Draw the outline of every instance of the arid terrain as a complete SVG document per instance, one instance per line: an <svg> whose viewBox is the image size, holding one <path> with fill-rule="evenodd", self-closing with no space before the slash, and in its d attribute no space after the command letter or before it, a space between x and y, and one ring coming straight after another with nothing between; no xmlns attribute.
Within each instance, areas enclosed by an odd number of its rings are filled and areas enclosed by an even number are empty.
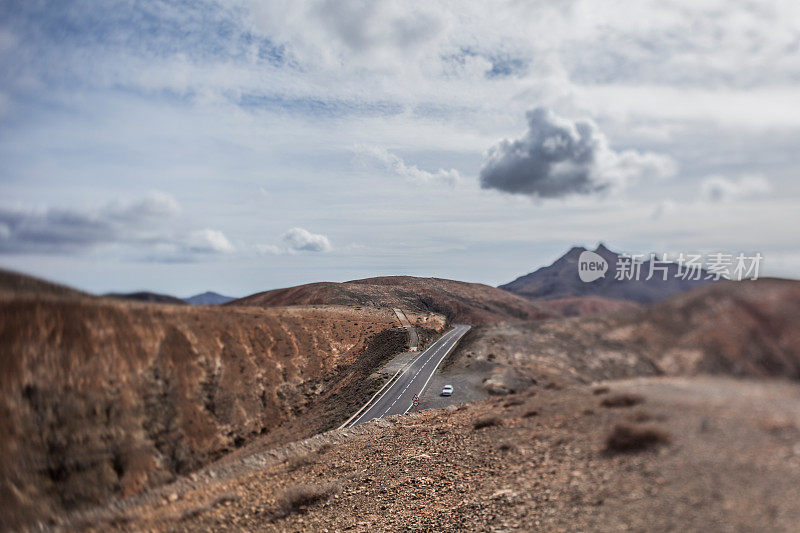
<svg viewBox="0 0 800 533"><path fill-rule="evenodd" d="M411 278L379 278L375 283L327 284L264 293L219 307L152 304L93 297L11 277L0 295L2 410L1 456L3 528L35 524L73 530L179 531L260 530L276 531L513 530L792 530L800 518L800 506L794 494L800 471L800 282L772 279L711 284L650 306L624 305L615 312L555 319L515 296L485 286ZM457 316L476 324L432 378L418 408L409 414L335 430L381 386L383 377L406 364L409 335L392 309L378 306L382 294L403 308L425 347ZM438 396L444 383L456 385L453 397ZM413 286L435 295L413 299Z"/></svg>

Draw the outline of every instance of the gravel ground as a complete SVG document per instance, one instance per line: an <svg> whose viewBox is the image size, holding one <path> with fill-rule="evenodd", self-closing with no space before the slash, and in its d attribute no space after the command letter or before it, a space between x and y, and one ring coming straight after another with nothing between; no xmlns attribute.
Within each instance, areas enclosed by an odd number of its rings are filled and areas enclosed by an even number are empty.
<svg viewBox="0 0 800 533"><path fill-rule="evenodd" d="M795 531L800 519L800 388L796 383L697 377L693 378L649 378L556 388L533 387L518 394L366 424L359 431L326 433L310 442L244 459L226 475L203 474L207 482L176 484L135 506L83 523L86 528L127 530L192 531L261 530L269 531L542 530L555 531Z"/></svg>

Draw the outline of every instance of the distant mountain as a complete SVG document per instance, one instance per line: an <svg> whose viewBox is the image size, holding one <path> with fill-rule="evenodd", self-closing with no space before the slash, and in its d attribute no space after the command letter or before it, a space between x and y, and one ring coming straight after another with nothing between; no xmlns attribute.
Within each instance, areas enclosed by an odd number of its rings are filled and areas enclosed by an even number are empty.
<svg viewBox="0 0 800 533"><path fill-rule="evenodd" d="M236 299L235 298L219 294L211 291L207 291L184 299L185 302L191 305L220 305Z"/></svg>
<svg viewBox="0 0 800 533"><path fill-rule="evenodd" d="M500 288L531 300L550 300L589 296L647 304L660 301L679 293L708 284L713 282L703 279L706 274L703 270L700 281L677 278L678 264L670 263L667 267L667 280L663 279L662 275L657 273L652 279L646 280L650 267L650 260L641 264L641 275L638 280L615 280L617 259L620 255L601 245L594 251L608 262L608 271L604 277L591 282L582 282L578 275L578 258L587 249L582 247L574 247L551 265L537 270L499 287Z"/></svg>
<svg viewBox="0 0 800 533"><path fill-rule="evenodd" d="M128 293L110 293L103 295L106 297L119 299L132 300L151 303L157 303L179 305L188 305L185 301L179 298L173 296L149 292L143 291L138 292Z"/></svg>

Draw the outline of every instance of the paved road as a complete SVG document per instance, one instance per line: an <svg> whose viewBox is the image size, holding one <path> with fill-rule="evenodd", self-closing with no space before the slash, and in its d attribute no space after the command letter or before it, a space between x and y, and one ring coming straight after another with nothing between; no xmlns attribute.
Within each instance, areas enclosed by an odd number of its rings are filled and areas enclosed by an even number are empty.
<svg viewBox="0 0 800 533"><path fill-rule="evenodd" d="M364 422L377 418L398 414L404 414L411 408L414 393L421 397L424 390L440 363L454 347L463 335L471 328L467 325L455 325L453 329L444 335L423 352L418 355L397 378L392 384L374 398L365 410L344 427L352 427Z"/></svg>

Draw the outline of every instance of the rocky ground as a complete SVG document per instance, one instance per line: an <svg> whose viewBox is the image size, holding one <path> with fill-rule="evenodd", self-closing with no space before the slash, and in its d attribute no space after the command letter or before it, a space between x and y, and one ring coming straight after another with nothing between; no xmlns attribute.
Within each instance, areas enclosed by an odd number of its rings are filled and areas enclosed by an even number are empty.
<svg viewBox="0 0 800 533"><path fill-rule="evenodd" d="M697 377L693 378L643 378L561 388L532 387L514 395L362 425L352 430L334 431L291 446L263 451L246 458L218 463L191 479L186 479L133 501L72 518L69 528L172 531L262 530L266 531L527 530L669 531L678 530L742 531L751 530L794 531L800 520L800 502L795 495L800 478L800 390L796 383Z"/></svg>

